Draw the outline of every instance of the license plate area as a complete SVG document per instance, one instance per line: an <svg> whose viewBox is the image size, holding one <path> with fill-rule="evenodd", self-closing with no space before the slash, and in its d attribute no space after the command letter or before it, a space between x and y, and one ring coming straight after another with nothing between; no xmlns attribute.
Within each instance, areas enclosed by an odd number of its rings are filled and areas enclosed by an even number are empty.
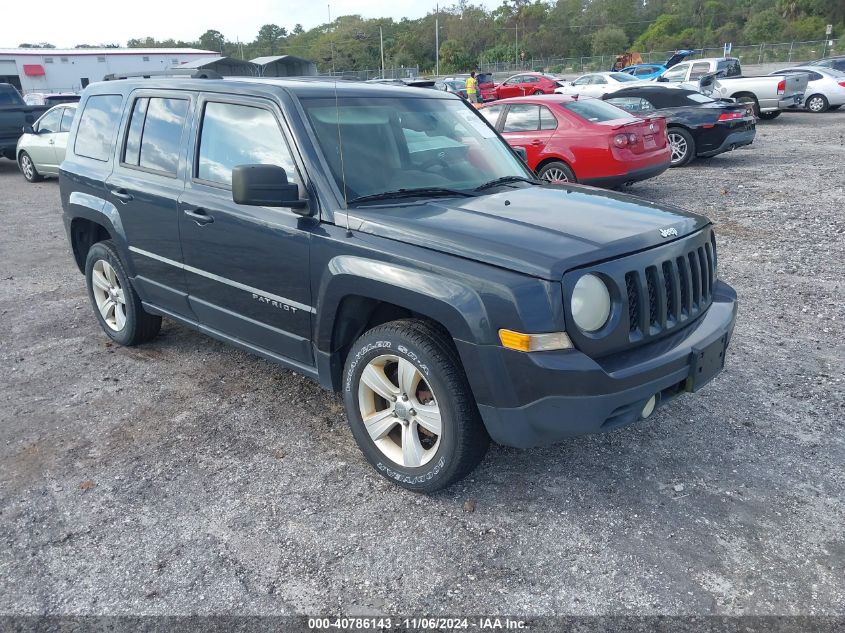
<svg viewBox="0 0 845 633"><path fill-rule="evenodd" d="M644 148L651 149L657 146L656 145L654 134L644 135Z"/></svg>
<svg viewBox="0 0 845 633"><path fill-rule="evenodd" d="M701 348L693 348L690 357L691 370L684 389L689 392L694 392L701 389L724 369L727 333L711 343Z"/></svg>

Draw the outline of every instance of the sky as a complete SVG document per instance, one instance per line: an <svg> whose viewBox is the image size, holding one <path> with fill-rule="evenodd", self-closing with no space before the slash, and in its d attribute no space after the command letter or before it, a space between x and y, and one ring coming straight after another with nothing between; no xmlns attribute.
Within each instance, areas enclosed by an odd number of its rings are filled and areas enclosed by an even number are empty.
<svg viewBox="0 0 845 633"><path fill-rule="evenodd" d="M273 23L291 30L299 22L306 30L328 21L329 3L304 0L247 0L240 2L213 0L143 0L137 3L121 0L78 0L70 3L65 0L39 0L36 12L29 3L18 0L2 0L3 7L0 13L0 48L15 47L21 43L49 42L60 48L71 48L78 44L101 44L116 43L124 47L128 39L151 36L157 39L195 40L208 29L218 29L229 41L252 41L262 24ZM435 0L332 0L330 4L332 20L340 15L359 14L367 18L384 17L416 19L435 9ZM495 0L475 1L490 8L500 4Z"/></svg>

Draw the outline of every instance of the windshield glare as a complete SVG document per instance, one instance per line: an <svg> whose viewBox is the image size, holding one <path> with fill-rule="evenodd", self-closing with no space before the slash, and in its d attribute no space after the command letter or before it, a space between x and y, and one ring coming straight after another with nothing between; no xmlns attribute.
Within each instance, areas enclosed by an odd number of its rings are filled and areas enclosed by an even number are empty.
<svg viewBox="0 0 845 633"><path fill-rule="evenodd" d="M438 188L471 190L493 180L507 176L533 177L496 134L470 107L459 101L448 99L394 97L386 98L348 98L330 98L302 99L302 103L335 181L347 200L402 189Z"/></svg>

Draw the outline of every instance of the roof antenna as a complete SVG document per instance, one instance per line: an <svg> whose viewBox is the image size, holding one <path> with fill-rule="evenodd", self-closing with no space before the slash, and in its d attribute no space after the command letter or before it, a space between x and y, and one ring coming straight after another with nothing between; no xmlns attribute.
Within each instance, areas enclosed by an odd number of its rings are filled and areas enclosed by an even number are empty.
<svg viewBox="0 0 845 633"><path fill-rule="evenodd" d="M353 237L349 225L349 214L347 188L345 174L344 157L339 112L339 101L337 89L337 81L335 77L334 85L336 117L338 136L338 147L340 154L340 160L342 183L342 191L344 199L344 203L346 219L346 237Z"/></svg>

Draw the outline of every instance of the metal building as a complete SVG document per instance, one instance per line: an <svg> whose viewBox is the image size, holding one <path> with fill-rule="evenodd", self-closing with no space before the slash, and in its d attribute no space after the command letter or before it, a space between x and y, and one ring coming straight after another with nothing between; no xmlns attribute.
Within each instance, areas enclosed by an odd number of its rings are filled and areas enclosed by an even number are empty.
<svg viewBox="0 0 845 633"><path fill-rule="evenodd" d="M212 57L220 59L217 52L184 48L162 49L117 49L113 48L97 49L48 49L14 48L0 50L0 82L12 84L24 94L31 92L79 92L91 82L101 81L105 75L136 72L165 70Z"/></svg>
<svg viewBox="0 0 845 633"><path fill-rule="evenodd" d="M312 76L317 75L317 68L315 63L309 60L290 55L280 55L276 56L265 56L256 58L250 61L258 67L258 75L264 77L289 77Z"/></svg>
<svg viewBox="0 0 845 633"><path fill-rule="evenodd" d="M258 69L253 63L235 58L219 56L206 57L187 62L179 67L201 70L211 70L225 77L233 77L254 76L258 75Z"/></svg>

